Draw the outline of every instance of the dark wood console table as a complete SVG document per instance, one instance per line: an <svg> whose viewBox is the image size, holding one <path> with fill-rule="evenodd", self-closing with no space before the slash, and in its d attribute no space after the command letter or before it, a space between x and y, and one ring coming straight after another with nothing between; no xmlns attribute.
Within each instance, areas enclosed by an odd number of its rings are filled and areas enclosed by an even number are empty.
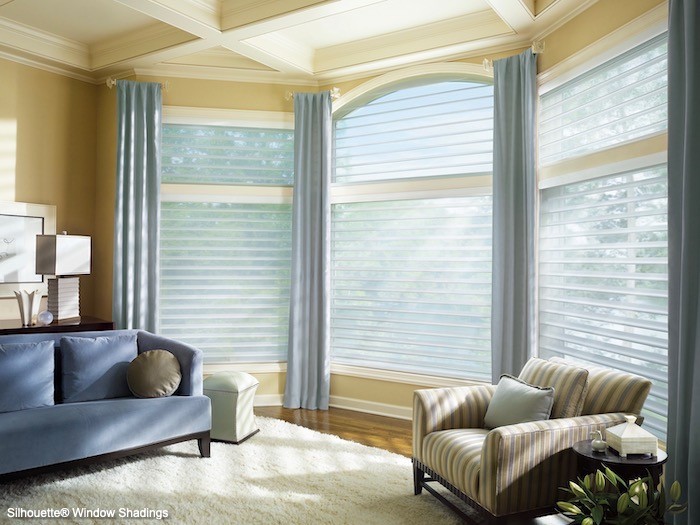
<svg viewBox="0 0 700 525"><path fill-rule="evenodd" d="M114 322L88 316L81 316L80 318L68 319L59 321L55 321L48 325L38 325L23 327L20 320L0 320L0 335L39 333L73 332L114 330Z"/></svg>

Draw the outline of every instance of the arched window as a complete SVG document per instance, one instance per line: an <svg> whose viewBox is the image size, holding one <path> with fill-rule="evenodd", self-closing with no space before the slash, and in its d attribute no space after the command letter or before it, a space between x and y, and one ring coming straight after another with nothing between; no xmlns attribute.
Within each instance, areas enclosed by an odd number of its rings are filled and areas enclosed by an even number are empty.
<svg viewBox="0 0 700 525"><path fill-rule="evenodd" d="M334 117L334 160L332 222L332 358L335 365L349 365L446 377L490 380L491 242L492 219L491 186L493 128L493 89L490 82L469 80L415 80L370 92L345 106Z"/></svg>

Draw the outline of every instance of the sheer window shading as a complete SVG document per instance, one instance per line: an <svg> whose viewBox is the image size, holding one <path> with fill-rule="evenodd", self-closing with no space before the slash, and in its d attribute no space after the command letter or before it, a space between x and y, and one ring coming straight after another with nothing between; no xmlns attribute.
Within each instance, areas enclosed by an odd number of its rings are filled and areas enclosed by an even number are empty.
<svg viewBox="0 0 700 525"><path fill-rule="evenodd" d="M162 182L168 183L227 184L237 185L244 184L288 186L293 185L293 131L281 129L247 128L216 126L178 125L166 125L163 130L162 147Z"/></svg>
<svg viewBox="0 0 700 525"><path fill-rule="evenodd" d="M577 156L666 130L667 126L667 35L664 34L546 93L541 97L539 123L540 163L546 164Z"/></svg>
<svg viewBox="0 0 700 525"><path fill-rule="evenodd" d="M288 331L291 258L291 203L218 202L214 191L202 202L189 202L187 195L171 196L161 203L160 285L159 332L203 349L206 363L286 361ZM250 185L291 185L292 170L282 166L292 166L291 131L167 124L163 129L164 182L208 184L226 182ZM241 142L252 148L245 164L238 159L228 167L227 162L242 151L228 152L226 144L236 147ZM184 137L198 137L190 145ZM272 163L281 167L272 169Z"/></svg>
<svg viewBox="0 0 700 525"><path fill-rule="evenodd" d="M490 340L491 270L491 196L468 197L381 202L338 204L333 207L332 256L332 353L334 362L384 369L414 372L433 375L489 380L491 375Z"/></svg>
<svg viewBox="0 0 700 525"><path fill-rule="evenodd" d="M557 356L635 373L650 378L654 385L642 413L645 417L645 427L663 439L665 435L668 393L667 382L667 270L667 179L665 165L619 174L543 190L541 195L540 236L540 355L547 357Z"/></svg>
<svg viewBox="0 0 700 525"><path fill-rule="evenodd" d="M492 168L493 114L493 85L465 82L443 82L403 89L381 97L352 111L335 122L335 160L334 183L357 183L412 178L490 173Z"/></svg>

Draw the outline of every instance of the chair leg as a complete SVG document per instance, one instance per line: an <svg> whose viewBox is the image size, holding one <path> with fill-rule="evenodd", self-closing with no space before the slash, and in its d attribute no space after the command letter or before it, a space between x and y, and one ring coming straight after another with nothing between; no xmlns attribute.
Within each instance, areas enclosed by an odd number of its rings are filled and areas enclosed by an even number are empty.
<svg viewBox="0 0 700 525"><path fill-rule="evenodd" d="M198 445L201 458L210 458L210 442L211 442L209 433L207 436L202 438L198 438Z"/></svg>
<svg viewBox="0 0 700 525"><path fill-rule="evenodd" d="M413 468L414 490L414 494L417 495L421 494L423 488L422 483L424 479L425 475L423 471L419 469L414 461Z"/></svg>

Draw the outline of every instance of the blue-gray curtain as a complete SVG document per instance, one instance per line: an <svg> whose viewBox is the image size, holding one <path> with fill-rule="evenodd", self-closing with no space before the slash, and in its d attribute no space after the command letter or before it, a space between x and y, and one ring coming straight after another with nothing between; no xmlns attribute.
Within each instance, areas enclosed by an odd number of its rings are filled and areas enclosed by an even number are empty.
<svg viewBox="0 0 700 525"><path fill-rule="evenodd" d="M669 105L668 156L669 286L669 367L668 460L666 478L669 482L677 479L681 484L689 505L688 512L675 517L677 524L700 524L700 447L698 441L700 430L700 93L700 14L697 0L671 0L669 17L668 86Z"/></svg>
<svg viewBox="0 0 700 525"><path fill-rule="evenodd" d="M297 93L294 98L295 129L294 142L294 174L295 180L293 206L292 262L288 360L284 404L288 408L327 409L329 402L330 376L330 258L329 254L330 232L330 204L329 195L331 171L332 127L332 106L329 92L316 93Z"/></svg>
<svg viewBox="0 0 700 525"><path fill-rule="evenodd" d="M528 50L518 55L494 61L494 134L493 189L492 320L491 326L492 342L492 379L495 384L503 373L519 374L531 351L534 319L535 281L534 254L536 182L535 170L536 56Z"/></svg>
<svg viewBox="0 0 700 525"><path fill-rule="evenodd" d="M158 298L158 271L160 164L162 97L160 84L119 80L117 84L117 108L118 114L117 163L113 274L113 320L117 328L142 329L155 332Z"/></svg>

